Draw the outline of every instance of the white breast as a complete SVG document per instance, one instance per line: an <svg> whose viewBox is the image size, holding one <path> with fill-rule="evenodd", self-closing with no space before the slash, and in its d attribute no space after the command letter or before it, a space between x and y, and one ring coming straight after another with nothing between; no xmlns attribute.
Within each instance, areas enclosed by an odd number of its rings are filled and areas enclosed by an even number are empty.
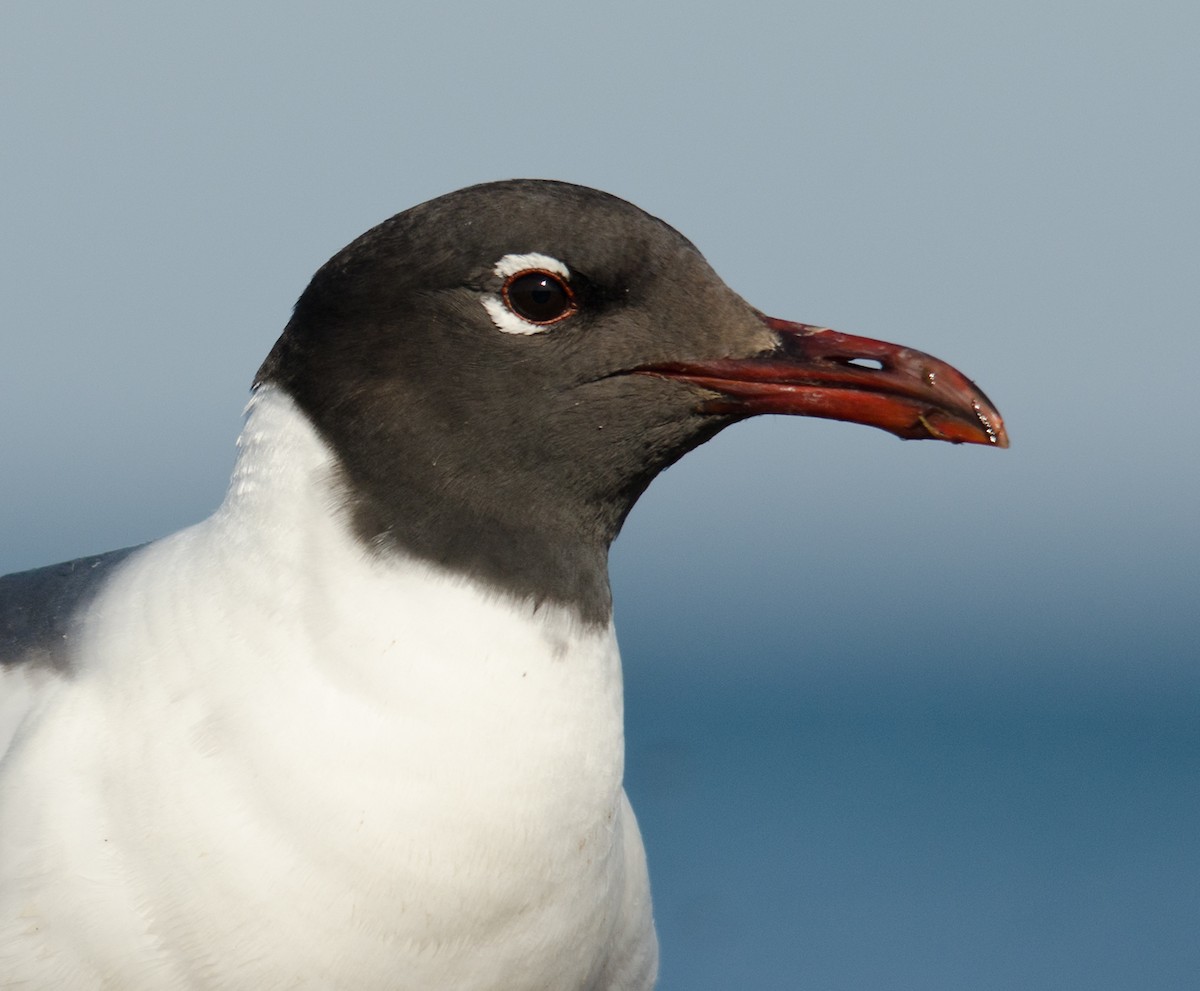
<svg viewBox="0 0 1200 991"><path fill-rule="evenodd" d="M267 389L252 404L229 497L212 519L134 553L91 606L79 640L78 675L58 682L26 723L0 771L0 973L39 988L569 988L650 987L656 956L641 842L623 791L622 675L613 631L582 627L568 611L512 602L417 561L374 560L349 536L338 509L331 454L286 396Z"/></svg>

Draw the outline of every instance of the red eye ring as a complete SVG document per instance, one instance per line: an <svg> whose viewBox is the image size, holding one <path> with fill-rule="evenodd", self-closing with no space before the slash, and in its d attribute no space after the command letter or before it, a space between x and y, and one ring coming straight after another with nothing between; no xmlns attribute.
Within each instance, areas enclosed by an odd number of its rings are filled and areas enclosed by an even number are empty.
<svg viewBox="0 0 1200 991"><path fill-rule="evenodd" d="M527 269L516 273L507 278L501 290L501 295L505 305L514 315L527 322L540 326L552 325L568 318L578 309L574 295L568 282L557 273L543 269Z"/></svg>

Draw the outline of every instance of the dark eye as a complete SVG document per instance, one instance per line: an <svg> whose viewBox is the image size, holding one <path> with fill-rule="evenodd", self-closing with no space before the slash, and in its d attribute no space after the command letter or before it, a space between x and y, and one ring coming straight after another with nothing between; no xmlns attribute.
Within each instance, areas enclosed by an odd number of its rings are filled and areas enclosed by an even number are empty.
<svg viewBox="0 0 1200 991"><path fill-rule="evenodd" d="M523 319L536 324L550 324L569 316L576 308L573 296L567 283L557 274L540 270L531 270L512 274L505 283L502 292L504 300L509 309Z"/></svg>

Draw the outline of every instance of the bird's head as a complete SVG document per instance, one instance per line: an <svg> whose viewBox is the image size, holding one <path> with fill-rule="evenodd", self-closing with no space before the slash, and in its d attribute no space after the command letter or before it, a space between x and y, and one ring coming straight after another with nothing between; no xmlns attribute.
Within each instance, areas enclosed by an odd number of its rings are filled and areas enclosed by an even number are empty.
<svg viewBox="0 0 1200 991"><path fill-rule="evenodd" d="M575 604L587 619L607 616L606 550L638 496L660 471L731 423L763 412L841 419L876 426L899 436L1008 446L1001 416L976 386L946 363L908 348L766 317L725 285L690 242L672 228L621 199L587 188L556 182L523 180L472 186L405 211L359 237L321 268L301 297L289 324L256 379L287 391L337 453L351 524L360 539L383 552L399 549L462 571L521 596Z"/></svg>

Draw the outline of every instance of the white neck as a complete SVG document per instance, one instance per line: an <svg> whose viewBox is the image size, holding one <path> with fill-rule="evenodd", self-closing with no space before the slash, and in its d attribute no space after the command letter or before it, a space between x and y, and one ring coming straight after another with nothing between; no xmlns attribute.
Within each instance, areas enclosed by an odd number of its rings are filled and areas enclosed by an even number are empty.
<svg viewBox="0 0 1200 991"><path fill-rule="evenodd" d="M343 517L333 454L286 395L267 387L252 399L227 500L209 520L137 552L89 612L88 641L100 645L76 719L93 719L107 759L132 768L126 780L80 799L117 834L145 837L137 856L162 868L137 879L136 904L153 907L152 940L177 945L179 932L194 931L193 966L236 975L242 986L268 986L281 961L262 962L261 980L249 980L263 946L289 946L288 968L321 985L327 959L360 961L348 986L369 987L378 967L395 966L398 947L426 946L411 986L491 987L481 976L515 968L511 987L523 987L531 949L562 943L562 960L550 955L539 978L555 987L608 971L609 963L579 955L599 931L636 943L644 971L653 952L640 844L622 792L623 750L621 672L614 634L579 624L569 611L513 602L421 561L374 557L354 539ZM280 905L303 934L276 939ZM206 853L201 873L178 869L200 849ZM124 850L107 849L112 870L125 873ZM96 903L92 909L116 920L115 906ZM641 909L628 907L635 887Z"/></svg>

